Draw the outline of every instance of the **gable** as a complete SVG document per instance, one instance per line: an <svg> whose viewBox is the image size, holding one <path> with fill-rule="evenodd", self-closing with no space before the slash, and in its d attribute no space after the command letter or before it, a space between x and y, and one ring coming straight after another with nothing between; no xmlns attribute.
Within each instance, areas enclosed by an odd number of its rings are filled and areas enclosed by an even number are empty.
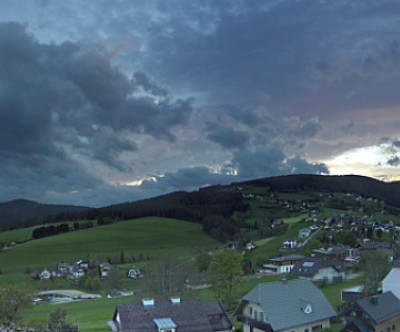
<svg viewBox="0 0 400 332"><path fill-rule="evenodd" d="M309 280L291 280L293 281L267 283L258 285L241 300L260 305L273 330L283 330L310 323L327 319L336 316L336 313L322 292ZM241 306L234 312L239 315Z"/></svg>

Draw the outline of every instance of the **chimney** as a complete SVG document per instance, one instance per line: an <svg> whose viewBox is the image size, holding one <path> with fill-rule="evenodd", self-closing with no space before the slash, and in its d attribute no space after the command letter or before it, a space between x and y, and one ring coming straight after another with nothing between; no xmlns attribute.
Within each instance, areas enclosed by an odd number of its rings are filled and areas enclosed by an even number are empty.
<svg viewBox="0 0 400 332"><path fill-rule="evenodd" d="M171 297L170 299L171 303L176 305L180 304L181 300L179 297Z"/></svg>
<svg viewBox="0 0 400 332"><path fill-rule="evenodd" d="M142 303L145 308L152 307L153 307L155 303L154 299L150 298L145 298L147 299L142 299Z"/></svg>
<svg viewBox="0 0 400 332"><path fill-rule="evenodd" d="M377 305L378 303L378 298L375 294L374 296L372 296L370 300L373 305Z"/></svg>

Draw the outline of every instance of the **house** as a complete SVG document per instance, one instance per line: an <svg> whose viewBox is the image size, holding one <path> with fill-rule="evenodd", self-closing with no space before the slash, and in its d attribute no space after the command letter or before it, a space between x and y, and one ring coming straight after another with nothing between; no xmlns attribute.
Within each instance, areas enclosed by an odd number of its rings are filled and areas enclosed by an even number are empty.
<svg viewBox="0 0 400 332"><path fill-rule="evenodd" d="M347 274L347 270L344 263L338 260L328 260L315 257L305 258L296 264L293 268L290 273L295 275L303 279L308 279L314 281L320 281L333 282L338 279L344 279Z"/></svg>
<svg viewBox="0 0 400 332"><path fill-rule="evenodd" d="M364 286L362 285L359 285L348 288L342 289L341 292L341 303L354 301L363 297L364 293Z"/></svg>
<svg viewBox="0 0 400 332"><path fill-rule="evenodd" d="M394 251L393 246L391 243L385 242L367 242L365 243L360 243L355 246L355 249L362 255L366 253L370 253L376 251L382 253L388 260L389 261L393 261L394 257Z"/></svg>
<svg viewBox="0 0 400 332"><path fill-rule="evenodd" d="M123 290L111 289L107 296L109 298L117 297L130 296L134 294L134 292L129 290Z"/></svg>
<svg viewBox="0 0 400 332"><path fill-rule="evenodd" d="M336 316L336 313L320 289L308 280L285 280L260 284L242 298L238 306L233 314L237 319L243 323L243 332L253 331L284 332L310 332L316 329L326 328L330 328L330 319Z"/></svg>
<svg viewBox="0 0 400 332"><path fill-rule="evenodd" d="M293 239L285 239L283 242L283 247L286 248L296 248L297 246L297 241Z"/></svg>
<svg viewBox="0 0 400 332"><path fill-rule="evenodd" d="M62 262L58 264L57 271L58 271L62 274L65 274L69 272L71 268L71 265L67 262Z"/></svg>
<svg viewBox="0 0 400 332"><path fill-rule="evenodd" d="M80 260L76 262L79 266L79 268L85 271L89 270L89 262L87 261Z"/></svg>
<svg viewBox="0 0 400 332"><path fill-rule="evenodd" d="M255 249L256 247L255 243L253 241L249 241L251 242L246 243L245 248L247 248L245 249L249 251Z"/></svg>
<svg viewBox="0 0 400 332"><path fill-rule="evenodd" d="M385 277L382 281L382 291L384 292L391 291L399 300L400 298L400 268L396 267L397 268L392 268L391 270Z"/></svg>
<svg viewBox="0 0 400 332"><path fill-rule="evenodd" d="M137 331L158 332L177 332L181 331L188 332L207 331L211 332L215 331L226 332L234 330L228 315L219 301L202 301L199 299L189 299L171 298L170 300L156 301L153 299L145 299L140 302L135 302L118 304L114 313L113 319L107 323L113 332Z"/></svg>
<svg viewBox="0 0 400 332"><path fill-rule="evenodd" d="M398 330L400 327L400 301L393 293L389 291L367 298L361 299L355 302L353 306L345 312L345 321L344 319L345 327L340 331L345 332L389 332Z"/></svg>
<svg viewBox="0 0 400 332"><path fill-rule="evenodd" d="M68 275L69 278L72 278L77 279L85 275L85 270L80 266L79 261L73 264L72 265Z"/></svg>
<svg viewBox="0 0 400 332"><path fill-rule="evenodd" d="M312 231L313 230L309 227L301 229L299 231L298 237L301 238L305 238L309 237Z"/></svg>
<svg viewBox="0 0 400 332"><path fill-rule="evenodd" d="M111 269L111 264L107 262L104 262L99 265L100 277L102 279L104 279L108 277L109 272Z"/></svg>
<svg viewBox="0 0 400 332"><path fill-rule="evenodd" d="M39 274L40 281L41 280L49 280L51 278L51 274L45 267Z"/></svg>
<svg viewBox="0 0 400 332"><path fill-rule="evenodd" d="M143 277L143 275L138 267L134 266L128 271L128 278L139 279Z"/></svg>
<svg viewBox="0 0 400 332"><path fill-rule="evenodd" d="M292 254L294 255L290 255L279 257L273 258L268 260L268 264L264 264L263 267L263 271L267 272L278 273L276 274L285 273L289 273L295 265L296 264L300 261L306 257L302 255Z"/></svg>
<svg viewBox="0 0 400 332"><path fill-rule="evenodd" d="M346 259L350 254L350 247L346 246L348 247L333 247L314 249L312 250L313 254L317 257L323 258L326 259L335 259L343 261L347 260Z"/></svg>

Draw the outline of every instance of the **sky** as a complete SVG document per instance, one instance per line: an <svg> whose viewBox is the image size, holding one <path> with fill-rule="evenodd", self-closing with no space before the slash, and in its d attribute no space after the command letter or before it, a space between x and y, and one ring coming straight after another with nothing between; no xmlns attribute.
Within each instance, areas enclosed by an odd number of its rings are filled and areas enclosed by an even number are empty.
<svg viewBox="0 0 400 332"><path fill-rule="evenodd" d="M387 181L400 180L400 2L396 0L211 0L91 0L1 0L0 29L0 202L23 198L49 204L70 204L97 207L146 198L180 190L192 191L205 186L287 174L359 174Z"/></svg>

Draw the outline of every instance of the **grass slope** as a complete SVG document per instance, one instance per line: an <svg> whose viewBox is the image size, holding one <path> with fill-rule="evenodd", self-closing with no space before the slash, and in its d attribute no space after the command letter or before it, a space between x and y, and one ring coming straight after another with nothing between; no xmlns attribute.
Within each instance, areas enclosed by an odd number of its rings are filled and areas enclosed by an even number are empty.
<svg viewBox="0 0 400 332"><path fill-rule="evenodd" d="M145 257L154 255L161 251L167 250L182 256L207 248L218 246L218 242L206 235L199 224L164 218L149 217L116 223L109 225L71 232L28 242L18 245L0 253L1 268L3 273L21 273L28 267L35 269L46 267L50 269L55 269L58 263L64 260L70 262L80 259L88 259L105 260L109 257L114 260L123 251L126 260L141 255Z"/></svg>

